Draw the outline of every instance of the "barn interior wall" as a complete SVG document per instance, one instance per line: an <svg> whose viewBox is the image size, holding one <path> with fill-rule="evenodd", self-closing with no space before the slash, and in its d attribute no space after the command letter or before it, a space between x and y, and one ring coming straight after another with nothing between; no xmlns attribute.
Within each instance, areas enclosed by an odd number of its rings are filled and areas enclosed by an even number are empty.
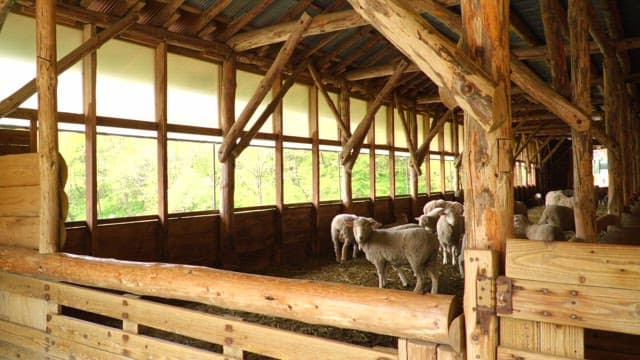
<svg viewBox="0 0 640 360"><path fill-rule="evenodd" d="M545 165L547 183L545 188L545 192L549 190L569 189L573 188L573 182L572 171L568 171L568 169L572 169L571 143L566 141Z"/></svg>

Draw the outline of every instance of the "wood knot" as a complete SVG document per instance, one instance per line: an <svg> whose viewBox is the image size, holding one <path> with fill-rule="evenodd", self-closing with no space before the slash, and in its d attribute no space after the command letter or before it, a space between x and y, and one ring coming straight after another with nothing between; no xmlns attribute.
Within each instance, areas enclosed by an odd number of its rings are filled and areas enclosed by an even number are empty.
<svg viewBox="0 0 640 360"><path fill-rule="evenodd" d="M475 90L475 87L470 82L466 82L461 88L461 92L464 96L468 96L472 95Z"/></svg>

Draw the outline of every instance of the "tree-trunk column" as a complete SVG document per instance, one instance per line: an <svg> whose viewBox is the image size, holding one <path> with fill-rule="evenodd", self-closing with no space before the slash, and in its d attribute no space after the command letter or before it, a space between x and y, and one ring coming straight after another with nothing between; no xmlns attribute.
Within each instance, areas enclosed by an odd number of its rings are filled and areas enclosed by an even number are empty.
<svg viewBox="0 0 640 360"><path fill-rule="evenodd" d="M220 220L220 246L219 253L224 266L233 266L235 257L233 221L234 210L235 166L236 158L231 154L221 165L221 189ZM228 56L223 62L222 69L220 119L223 135L227 135L235 120L236 67L236 59L232 56Z"/></svg>
<svg viewBox="0 0 640 360"><path fill-rule="evenodd" d="M465 202L465 221L467 241L467 256L474 254L465 265L465 285L464 308L466 321L467 359L495 359L498 340L498 319L490 310L495 304L495 299L487 299L476 292L491 287L503 261L506 239L511 236L513 219L513 159L510 102L510 88L508 30L509 26L509 0L488 1L480 0L463 0L461 4L464 43L469 56L480 64L498 86L494 98L492 119L494 130L490 132L485 131L478 121L466 113L464 120L465 141L463 158ZM483 249L474 251L469 249Z"/></svg>
<svg viewBox="0 0 640 360"><path fill-rule="evenodd" d="M341 165L341 195L344 211L345 212L350 212L352 205L352 174L353 162ZM350 130L350 91L347 83L346 82L341 85L341 90L339 96L339 111L341 119L346 128ZM343 147L345 143L344 138L341 136Z"/></svg>
<svg viewBox="0 0 640 360"><path fill-rule="evenodd" d="M574 212L577 238L590 242L596 242L595 216L594 178L592 172L592 141L590 127L585 131L577 131L572 128L573 176L575 196ZM588 11L582 0L568 0L568 15L571 61L572 99L575 105L587 114L591 114L590 91L590 64Z"/></svg>
<svg viewBox="0 0 640 360"><path fill-rule="evenodd" d="M604 62L605 119L606 125L606 131L608 136L618 140L621 138L621 122L626 110L622 108L622 98L625 94L624 82L622 78L622 73L616 57L605 57ZM607 153L609 186L608 184L608 213L620 217L622 213L624 205L623 200L623 188L622 181L623 169L622 164L619 158L622 154L614 154L612 149L608 149Z"/></svg>
<svg viewBox="0 0 640 360"><path fill-rule="evenodd" d="M46 0L37 0L36 5L36 62L37 68L36 85L38 96L38 127L40 174L40 234L39 249L40 253L52 253L58 251L60 244L60 230L64 220L62 220L60 192L61 192L59 175L60 167L58 159L57 96L57 66L56 43L55 2Z"/></svg>

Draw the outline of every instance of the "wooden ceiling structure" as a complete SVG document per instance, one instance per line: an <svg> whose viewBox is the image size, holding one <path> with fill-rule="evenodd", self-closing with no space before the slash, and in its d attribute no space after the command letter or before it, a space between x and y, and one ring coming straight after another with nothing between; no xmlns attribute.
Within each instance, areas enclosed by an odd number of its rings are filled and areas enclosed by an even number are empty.
<svg viewBox="0 0 640 360"><path fill-rule="evenodd" d="M434 59L410 53L411 49L399 47L387 34L382 34L358 13L347 0L147 0L65 0L57 2L57 22L79 27L86 23L94 23L100 28L114 30L104 38L114 36L153 46L165 40L170 51L220 62L230 54L236 54L239 67L267 74L278 55L283 43L296 28L303 14L308 17L308 23L295 43L288 61L280 65L280 72L299 75L299 81L313 82L310 72L304 67L294 68L293 64L312 64L319 75L317 80L334 91L346 82L354 95L373 100L402 61L408 61L408 65L398 76L395 93L403 106L439 116L454 104L441 91L444 79L436 78L444 72L436 69L429 71ZM570 136L571 125L578 119L589 120L566 100L567 94L553 90L558 72L557 51L565 51L568 33L567 23L556 19L566 19L566 7L561 0L511 0L510 5L510 42L512 58L512 119L514 123L514 136L563 137ZM633 14L640 14L640 5L632 1L596 0L589 1L592 18L592 114L603 119L603 48L617 50L625 81L631 94L635 94L635 84L640 78L640 55L637 50L640 46L640 30L633 27ZM448 45L460 43L461 25L459 0L412 0L405 3L422 16L412 20L428 24ZM34 15L36 2L28 0L7 1L2 6L15 12ZM599 142L607 144L609 139L604 135L604 126L595 122L594 135Z"/></svg>

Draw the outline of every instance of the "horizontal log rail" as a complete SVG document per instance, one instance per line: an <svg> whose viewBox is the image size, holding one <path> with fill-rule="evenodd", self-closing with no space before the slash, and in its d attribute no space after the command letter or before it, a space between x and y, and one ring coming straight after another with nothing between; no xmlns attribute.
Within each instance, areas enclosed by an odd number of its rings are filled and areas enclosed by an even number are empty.
<svg viewBox="0 0 640 360"><path fill-rule="evenodd" d="M41 255L37 251L0 245L0 270L72 283L142 295L197 302L215 306L296 320L311 324L333 326L448 345L459 350L462 346L461 317L456 317L460 312L458 303L453 295L420 295L406 291L361 287L344 284L288 279L239 273L196 266L133 262L94 258L60 253Z"/></svg>

